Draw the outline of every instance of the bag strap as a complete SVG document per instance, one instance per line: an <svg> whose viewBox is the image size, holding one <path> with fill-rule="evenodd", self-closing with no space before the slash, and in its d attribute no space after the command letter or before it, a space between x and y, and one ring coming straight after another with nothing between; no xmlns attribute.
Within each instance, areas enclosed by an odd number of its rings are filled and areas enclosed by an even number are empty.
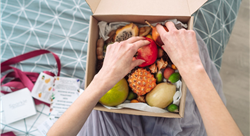
<svg viewBox="0 0 250 136"><path fill-rule="evenodd" d="M10 132L6 132L1 134L1 136L16 136L11 130Z"/></svg>
<svg viewBox="0 0 250 136"><path fill-rule="evenodd" d="M22 72L29 77L29 78L33 83L36 82L37 77L38 79L39 73L33 72ZM15 78L19 78L18 75L17 76L13 70L12 72L10 72L5 75L1 78L0 83L2 83L5 78L10 77ZM49 74L47 73L44 71L45 74ZM50 76L55 76L53 75L52 75Z"/></svg>
<svg viewBox="0 0 250 136"><path fill-rule="evenodd" d="M12 68L8 66L14 64L15 64L28 59L44 54L51 53L54 57L57 63L58 71L57 76L60 76L61 64L59 57L54 53L50 51L42 49L38 50L37 50L26 53L12 58L5 61L1 63L1 73L10 69Z"/></svg>

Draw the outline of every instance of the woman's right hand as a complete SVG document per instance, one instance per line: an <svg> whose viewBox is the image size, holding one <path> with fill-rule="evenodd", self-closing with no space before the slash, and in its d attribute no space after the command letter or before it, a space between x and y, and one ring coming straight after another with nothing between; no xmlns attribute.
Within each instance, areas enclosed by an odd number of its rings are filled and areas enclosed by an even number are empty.
<svg viewBox="0 0 250 136"><path fill-rule="evenodd" d="M177 67L180 73L191 93L193 97L198 108L206 129L207 135L224 135L243 136L240 130L225 106L217 92L214 87L202 64L201 60L199 56L199 50L198 45L196 39L195 32L191 30L187 30L183 29L177 30L172 22L167 22L166 26L170 32L166 32L162 25L158 25L156 26L158 33L159 33L164 44L162 47L167 53L172 61Z"/></svg>
<svg viewBox="0 0 250 136"><path fill-rule="evenodd" d="M198 44L197 44L195 32L192 30L187 30L183 29L177 30L173 22L166 22L166 27L168 28L169 32L166 31L163 27L164 26L158 25L156 27L158 33L159 33L164 45L162 46L165 51L168 55L173 63L175 64L179 71L182 76L186 73L192 71L196 67L198 67L203 66L200 59L199 54Z"/></svg>

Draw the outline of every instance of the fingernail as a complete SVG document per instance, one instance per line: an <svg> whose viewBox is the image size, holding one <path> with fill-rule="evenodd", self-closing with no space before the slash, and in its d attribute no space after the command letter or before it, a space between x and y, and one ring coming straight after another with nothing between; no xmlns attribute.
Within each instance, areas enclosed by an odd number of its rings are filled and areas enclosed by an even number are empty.
<svg viewBox="0 0 250 136"><path fill-rule="evenodd" d="M140 60L142 63L147 62L145 60L141 59Z"/></svg>
<svg viewBox="0 0 250 136"><path fill-rule="evenodd" d="M158 23L156 26L157 27L162 26L162 25Z"/></svg>

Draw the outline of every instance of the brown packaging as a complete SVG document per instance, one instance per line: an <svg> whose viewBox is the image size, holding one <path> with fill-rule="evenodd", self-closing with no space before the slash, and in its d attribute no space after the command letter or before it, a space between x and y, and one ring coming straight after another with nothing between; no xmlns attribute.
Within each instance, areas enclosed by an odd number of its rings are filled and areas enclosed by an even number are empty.
<svg viewBox="0 0 250 136"><path fill-rule="evenodd" d="M207 1L205 0L154 0L156 1L148 0L86 0L92 10L93 14L90 18L89 27L89 37L88 46L87 61L85 83L85 88L89 85L93 78L96 73L95 69L96 65L96 42L98 38L98 25L97 25L99 21L114 22L122 21L127 22L131 22L145 24L144 21L146 20L152 23L164 21L170 19L177 19L182 22L188 24L188 28L189 30L193 29L193 18L191 15L200 7ZM97 104L94 109L97 110L109 112L126 114L139 115L159 117L176 118L180 118L184 117L185 104L186 92L186 84L182 80L182 97L180 101L179 110L178 114L169 112L165 113L156 113L141 111L130 109L119 109L121 110L108 109L104 107L100 104Z"/></svg>

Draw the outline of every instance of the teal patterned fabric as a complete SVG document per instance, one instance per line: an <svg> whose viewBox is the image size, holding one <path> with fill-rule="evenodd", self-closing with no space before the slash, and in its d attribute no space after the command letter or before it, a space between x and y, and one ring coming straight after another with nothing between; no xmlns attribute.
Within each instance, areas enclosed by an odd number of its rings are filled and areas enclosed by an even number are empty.
<svg viewBox="0 0 250 136"><path fill-rule="evenodd" d="M241 0L209 0L198 10L193 14L194 18L194 28L199 34L207 45L211 60L215 63L216 67L219 71L221 67L222 57L223 54L226 46L230 37L234 24L236 20L237 14L240 6Z"/></svg>
<svg viewBox="0 0 250 136"><path fill-rule="evenodd" d="M2 61L26 52L38 49L47 49L57 54L60 58L62 65L62 70L61 75L64 76L83 78L85 74L86 61L88 34L88 30L89 18L92 13L87 3L83 0L67 0L63 1L57 0L2 0L1 9L2 7L2 16L1 39L1 53ZM55 61L51 55L43 55L26 61L17 66L22 70L40 72L46 70L55 72L57 70Z"/></svg>
<svg viewBox="0 0 250 136"><path fill-rule="evenodd" d="M83 0L1 0L1 62L15 56L37 49L47 49L54 52L60 57L62 65L62 69L61 76L74 77L83 79L85 75L88 34L89 17L92 13L87 3ZM241 1L239 0L208 0L198 11L193 14L195 18L194 23L194 28L204 40L207 46L211 58L219 71L220 68L223 53L232 31L233 27ZM38 113L39 114L8 125L1 120L0 133L11 131L18 135L42 135L38 132L37 127L48 118L49 108L44 105L36 106ZM54 58L49 53L35 58L30 59L14 66L17 67L24 71L31 71L35 72L48 71L56 72L57 68ZM1 108L1 115L3 112Z"/></svg>

